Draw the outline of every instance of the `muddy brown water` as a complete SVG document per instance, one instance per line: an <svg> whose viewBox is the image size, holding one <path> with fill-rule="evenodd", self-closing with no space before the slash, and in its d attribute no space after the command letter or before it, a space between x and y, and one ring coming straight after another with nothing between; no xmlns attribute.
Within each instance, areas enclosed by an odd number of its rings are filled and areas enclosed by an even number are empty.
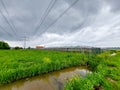
<svg viewBox="0 0 120 90"><path fill-rule="evenodd" d="M63 70L52 72L50 72L50 73L37 76L21 80L17 81L13 83L2 86L0 86L0 90L63 90L64 86L66 81L76 75L82 75L80 76L85 77L88 72L91 72L85 67L80 67L82 66L78 67L67 68Z"/></svg>

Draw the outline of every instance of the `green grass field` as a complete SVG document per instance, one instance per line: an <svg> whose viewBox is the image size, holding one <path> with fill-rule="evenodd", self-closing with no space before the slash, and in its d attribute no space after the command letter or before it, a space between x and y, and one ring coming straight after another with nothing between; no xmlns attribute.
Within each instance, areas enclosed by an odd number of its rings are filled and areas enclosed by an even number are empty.
<svg viewBox="0 0 120 90"><path fill-rule="evenodd" d="M42 50L0 50L0 84L4 84L12 82L20 79L29 77L38 75L39 74L47 73L52 71L59 70L64 68L73 66L84 65L86 63L87 59L85 55L84 54L69 52L52 51Z"/></svg>
<svg viewBox="0 0 120 90"><path fill-rule="evenodd" d="M120 52L118 51L107 51L97 55L92 55L88 57L86 54L83 54L79 52L65 52L57 51L39 50L0 50L0 82L1 86L3 84L10 83L17 80L29 77L35 76L40 74L47 73L57 70L60 70L64 68L81 65L88 65L89 68L92 72L92 74L88 74L86 78L83 78L79 76L73 78L67 81L67 82L64 88L66 90L92 90L96 89L113 90L119 90L120 88L120 72L119 74L120 68ZM114 53L115 53L115 55L111 55Z"/></svg>

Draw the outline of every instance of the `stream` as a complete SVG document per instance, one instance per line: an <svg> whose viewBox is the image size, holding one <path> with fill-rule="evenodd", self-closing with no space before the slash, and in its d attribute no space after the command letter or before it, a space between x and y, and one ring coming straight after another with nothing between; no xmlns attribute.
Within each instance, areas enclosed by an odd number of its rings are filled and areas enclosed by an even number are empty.
<svg viewBox="0 0 120 90"><path fill-rule="evenodd" d="M51 72L47 74L43 74L38 76L33 77L20 80L17 81L3 86L0 86L0 90L63 90L65 83L67 80L75 76L76 75L81 75L82 77L86 77L87 72L88 73L92 73L84 66L79 66L81 67L74 67L68 68L58 71Z"/></svg>

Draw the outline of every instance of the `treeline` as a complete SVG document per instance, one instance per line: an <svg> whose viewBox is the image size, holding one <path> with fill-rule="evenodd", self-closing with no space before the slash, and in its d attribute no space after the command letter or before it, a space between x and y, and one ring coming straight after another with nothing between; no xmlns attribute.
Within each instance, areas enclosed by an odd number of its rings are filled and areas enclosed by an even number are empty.
<svg viewBox="0 0 120 90"><path fill-rule="evenodd" d="M10 47L8 43L4 41L0 41L0 49L4 49L2 50L7 49L16 49L14 50L25 49L22 47L16 46L12 48ZM27 49L31 49L31 47L27 47L29 48L25 48Z"/></svg>

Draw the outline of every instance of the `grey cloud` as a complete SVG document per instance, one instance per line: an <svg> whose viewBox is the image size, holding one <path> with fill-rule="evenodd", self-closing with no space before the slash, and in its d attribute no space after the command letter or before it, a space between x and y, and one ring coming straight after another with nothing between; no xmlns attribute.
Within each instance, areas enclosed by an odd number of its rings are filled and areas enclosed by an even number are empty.
<svg viewBox="0 0 120 90"><path fill-rule="evenodd" d="M8 19L12 20L15 25L17 34L19 36L15 36L10 28L10 27L1 15L0 16L0 25L16 38L14 39L8 35L7 34L7 33L0 29L0 36L1 40L7 40L10 44L11 46L18 45L22 45L17 42L14 40L18 40L23 39L24 36L27 36L31 41L28 42L28 44L33 46L41 44L48 46L52 46L57 45L61 46L68 45L89 45L104 46L114 45L112 40L120 41L119 40L120 35L118 34L120 30L120 25L119 27L120 21L120 14L118 13L113 13L113 11L119 11L119 0L79 0L74 6L70 8L70 10L65 13L61 18L46 31L45 31L47 27L59 17L59 15L65 11L75 0L58 0L53 8L42 25L36 33L36 36L33 35L35 28L39 25L41 18L43 15L50 1L51 0L33 0L35 1L27 0L3 0L10 15L10 17L9 18L2 5L0 2L0 8ZM108 39L111 38L111 40Z"/></svg>
<svg viewBox="0 0 120 90"><path fill-rule="evenodd" d="M105 0L107 4L109 4L111 7L111 11L114 12L120 12L120 0Z"/></svg>
<svg viewBox="0 0 120 90"><path fill-rule="evenodd" d="M15 25L17 29L16 31L18 34L18 35L26 33L28 34L33 32L32 31L36 26L40 20L41 17L44 11L44 9L46 9L45 3L46 4L48 4L48 0L44 0L44 2L41 0L36 0L33 2L30 1L32 0L23 0L25 1L21 0L16 0L18 1L11 0L5 1L7 0L3 1L5 2L7 9L10 15L10 17L7 16L5 12L5 16L12 20ZM3 13L6 11L2 8ZM6 25L6 21L5 24L3 25ZM42 5L41 3L42 1Z"/></svg>
<svg viewBox="0 0 120 90"><path fill-rule="evenodd" d="M81 12L82 15L90 15L93 14L91 15L98 13L101 7L102 2L99 0L91 0L93 1L89 0L79 0L78 3L75 3L77 4L72 7L76 9L80 12ZM75 0L65 0L69 3L70 3L74 1Z"/></svg>
<svg viewBox="0 0 120 90"><path fill-rule="evenodd" d="M58 30L56 31L55 32L61 32L65 31L63 32L67 32L71 31L69 32L76 31L78 29L85 27L92 23L93 19L94 19L93 16L94 14L98 14L100 9L101 9L101 5L102 3L98 0L93 0L92 2L88 0L78 0L80 1L76 3L72 8L73 9L71 9L67 12L66 13L62 18L63 19L60 19L56 25L56 26ZM70 5L76 0L66 0L66 2ZM55 28L53 28L52 27L52 31L53 33L54 31L53 29ZM64 11L65 7L64 9L61 11ZM66 21L66 25L65 23ZM62 5L61 6L62 8Z"/></svg>

